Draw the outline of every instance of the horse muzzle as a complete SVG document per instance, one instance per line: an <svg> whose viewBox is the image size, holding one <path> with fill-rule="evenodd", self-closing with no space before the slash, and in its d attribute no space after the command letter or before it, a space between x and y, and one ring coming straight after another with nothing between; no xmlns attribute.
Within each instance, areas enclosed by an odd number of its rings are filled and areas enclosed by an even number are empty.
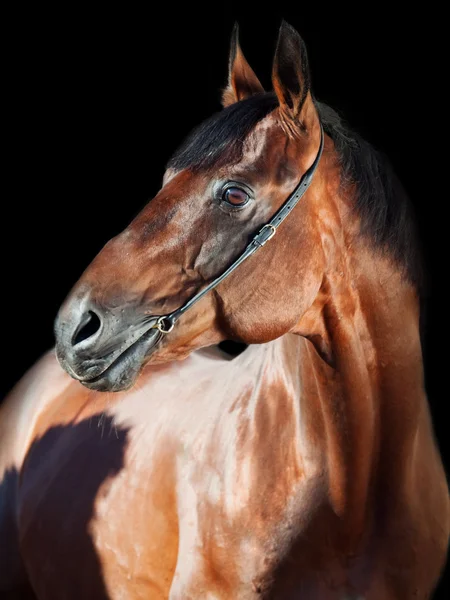
<svg viewBox="0 0 450 600"><path fill-rule="evenodd" d="M110 309L102 308L85 298L62 307L55 322L56 354L61 365L68 374L88 388L99 391L122 391L130 388L136 380L145 359L155 350L163 334L155 326L158 317L145 316L138 319L130 314L130 309L120 308Z"/></svg>

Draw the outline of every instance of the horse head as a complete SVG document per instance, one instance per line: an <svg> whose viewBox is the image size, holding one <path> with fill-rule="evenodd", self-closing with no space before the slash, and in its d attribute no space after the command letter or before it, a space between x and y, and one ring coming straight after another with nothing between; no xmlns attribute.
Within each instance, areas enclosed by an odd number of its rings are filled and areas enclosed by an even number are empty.
<svg viewBox="0 0 450 600"><path fill-rule="evenodd" d="M246 246L249 240L280 207L316 157L320 140L320 121L312 98L305 46L298 33L284 22L281 27L274 59L272 77L274 92L266 93L243 55L235 27L231 43L228 84L222 95L223 110L200 125L170 160L159 192L123 232L109 241L86 270L62 306L55 324L57 354L63 368L88 387L100 390L122 390L132 385L147 360L164 361L182 358L195 349L231 338L248 344L267 342L291 331L314 300L320 285L323 262L315 219L315 198L322 183L319 172L305 201L297 207L295 216L282 224L282 233L182 316L173 331L162 339L157 329L148 327L159 316L178 308L227 269Z"/></svg>

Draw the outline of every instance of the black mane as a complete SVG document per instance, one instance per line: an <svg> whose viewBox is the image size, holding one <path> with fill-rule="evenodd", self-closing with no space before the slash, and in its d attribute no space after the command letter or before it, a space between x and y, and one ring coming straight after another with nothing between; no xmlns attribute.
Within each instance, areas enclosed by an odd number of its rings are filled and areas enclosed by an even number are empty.
<svg viewBox="0 0 450 600"><path fill-rule="evenodd" d="M412 207L388 160L355 132L351 131L338 114L327 105L316 101L316 106L325 131L333 140L340 161L343 186L353 183L356 187L356 208L361 218L363 235L367 235L377 249L390 255L402 269L406 277L420 289L422 282L422 264ZM241 158L245 139L256 124L279 105L275 93L263 93L233 104L204 121L187 139L174 155L168 164L169 168L179 169L190 168L195 170L206 169L237 161Z"/></svg>

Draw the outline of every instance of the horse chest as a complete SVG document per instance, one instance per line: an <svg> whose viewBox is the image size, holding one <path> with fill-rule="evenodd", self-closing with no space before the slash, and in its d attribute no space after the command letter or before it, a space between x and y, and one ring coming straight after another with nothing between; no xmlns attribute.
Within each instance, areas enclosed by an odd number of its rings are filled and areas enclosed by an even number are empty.
<svg viewBox="0 0 450 600"><path fill-rule="evenodd" d="M177 418L171 421L166 417L174 408L169 401L152 412L152 418L130 429L124 469L98 491L92 531L98 553L104 557L105 573L111 589L129 585L131 581L152 582L161 597L188 598L188 588L193 597L201 597L200 590L211 589L220 597L232 597L239 590L238 598L259 597L281 555L292 541L300 500L304 514L310 512L313 495L306 493L306 480L298 444L298 423L287 392L268 387L257 399L251 387L225 406L220 401L215 404L210 400L194 411L176 410ZM124 568L116 569L121 561Z"/></svg>
<svg viewBox="0 0 450 600"><path fill-rule="evenodd" d="M292 555L292 568L280 572L278 568L285 554L289 555L299 533L299 508L306 523L314 510L317 490L307 482L298 482L290 497L280 498L275 484L271 486L264 480L258 484L244 486L244 477L249 477L248 471L240 472L236 465L234 476L227 474L223 478L201 464L189 470L178 471L186 457L171 451L169 443L158 459L166 461L152 472L151 483L144 492L134 484L143 476L130 466L113 482L100 491L96 505L96 515L91 524L92 538L103 567L105 585L112 599L150 597L156 599L185 600L205 597L214 600L233 598L248 600L263 598L276 586L276 598L287 600L299 597L291 592L300 588L307 598L320 598L324 600L360 600L364 597L346 593L346 575L339 564L328 563L328 572L317 574L313 561L299 558L299 554L310 556L311 552L317 553L313 536L308 533L306 543ZM278 589L277 579L288 580L289 586ZM318 531L318 537L324 539L324 531Z"/></svg>
<svg viewBox="0 0 450 600"><path fill-rule="evenodd" d="M44 596L50 590L62 591L54 585L72 581L72 597L124 599L146 598L171 600L207 597L251 599L262 597L280 576L277 566L285 555L290 559L295 542L304 535L306 544L294 555L293 570L286 575L295 578L313 599L318 587L311 574L318 566L298 559L300 555L316 557L324 531L317 533L317 509L323 499L320 476L311 477L311 465L306 464L298 402L291 387L279 385L268 369L247 369L244 382L217 371L212 378L210 362L205 370L200 363L197 388L191 386L190 393L179 394L184 382L153 373L154 394L149 398L144 386L108 410L108 416L90 416L79 413L78 421L69 427L55 427L37 440L27 463L22 514L31 516L24 525L25 555L40 557L29 567ZM341 600L341 592L319 597ZM275 597L287 599L291 596L283 590ZM255 387L258 373L263 384ZM43 454L53 460L41 461ZM336 581L341 576L338 565Z"/></svg>

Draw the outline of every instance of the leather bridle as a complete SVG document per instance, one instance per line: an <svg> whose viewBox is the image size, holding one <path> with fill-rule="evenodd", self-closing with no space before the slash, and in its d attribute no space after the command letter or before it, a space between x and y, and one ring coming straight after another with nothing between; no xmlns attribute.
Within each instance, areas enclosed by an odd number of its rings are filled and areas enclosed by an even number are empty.
<svg viewBox="0 0 450 600"><path fill-rule="evenodd" d="M286 219L306 192L311 183L322 154L324 142L324 135L322 125L320 125L321 135L319 149L314 161L302 177L295 189L268 223L265 224L253 238L239 257L219 276L179 308L168 314L157 317L156 320L149 329L156 329L162 334L167 334L171 332L179 318L205 295L215 288L235 270L240 265L262 247L271 239L272 239L281 223ZM159 340L161 336L159 336L155 343Z"/></svg>

